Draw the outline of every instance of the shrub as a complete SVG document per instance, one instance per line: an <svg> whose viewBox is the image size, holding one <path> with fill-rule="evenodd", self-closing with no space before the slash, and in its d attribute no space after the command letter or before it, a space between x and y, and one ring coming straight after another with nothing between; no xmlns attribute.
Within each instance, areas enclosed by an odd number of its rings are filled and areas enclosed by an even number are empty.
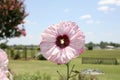
<svg viewBox="0 0 120 80"><path fill-rule="evenodd" d="M18 53L16 53L14 57L14 60L20 59L20 54Z"/></svg>
<svg viewBox="0 0 120 80"><path fill-rule="evenodd" d="M88 46L88 50L93 50L93 46Z"/></svg>
<svg viewBox="0 0 120 80"><path fill-rule="evenodd" d="M14 58L15 52L14 54L14 49L11 49L10 52L10 57L13 58Z"/></svg>
<svg viewBox="0 0 120 80"><path fill-rule="evenodd" d="M36 57L38 58L36 59L41 60L46 60L46 58L42 55L40 55Z"/></svg>

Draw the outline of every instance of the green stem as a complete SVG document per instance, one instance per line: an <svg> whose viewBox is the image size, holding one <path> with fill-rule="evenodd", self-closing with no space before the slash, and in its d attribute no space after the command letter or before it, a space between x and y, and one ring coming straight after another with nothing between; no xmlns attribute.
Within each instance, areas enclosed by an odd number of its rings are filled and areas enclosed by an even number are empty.
<svg viewBox="0 0 120 80"><path fill-rule="evenodd" d="M71 75L71 74L73 71L75 65L73 65L71 70L69 74L69 78Z"/></svg>
<svg viewBox="0 0 120 80"><path fill-rule="evenodd" d="M66 64L67 68L67 80L69 80L70 77L69 72L69 63Z"/></svg>

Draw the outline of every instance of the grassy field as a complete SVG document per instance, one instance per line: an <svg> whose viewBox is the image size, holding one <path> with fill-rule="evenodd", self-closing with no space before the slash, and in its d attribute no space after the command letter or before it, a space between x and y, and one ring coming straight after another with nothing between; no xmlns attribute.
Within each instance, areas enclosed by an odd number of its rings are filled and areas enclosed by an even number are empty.
<svg viewBox="0 0 120 80"><path fill-rule="evenodd" d="M75 70L79 70L78 71L88 68L94 69L98 69L104 72L105 74L98 76L99 80L119 80L120 78L119 73L120 75L120 65L119 63L119 65L111 65L95 64L81 64L81 57L102 57L107 58L105 57L110 58L117 58L118 62L120 63L120 54L120 50L96 50L92 51L85 51L84 54L81 54L80 57L76 58L77 59L73 59L70 63L72 67L73 64L75 64ZM15 74L19 75L22 74L33 74L37 72L39 72L41 75L46 74L50 75L52 78L52 80L58 80L58 76L59 76L56 71L58 70L60 73L64 75L65 73L66 75L66 66L64 65L58 65L49 61L32 60L10 60L9 65L9 66Z"/></svg>

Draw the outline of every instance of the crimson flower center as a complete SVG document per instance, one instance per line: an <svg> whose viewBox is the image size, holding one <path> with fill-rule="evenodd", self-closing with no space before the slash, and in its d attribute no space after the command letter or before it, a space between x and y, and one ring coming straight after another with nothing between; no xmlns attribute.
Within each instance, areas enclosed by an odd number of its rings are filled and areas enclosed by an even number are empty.
<svg viewBox="0 0 120 80"><path fill-rule="evenodd" d="M58 37L57 35L56 41L56 45L61 48L64 48L68 46L70 42L69 37L66 35L59 35Z"/></svg>

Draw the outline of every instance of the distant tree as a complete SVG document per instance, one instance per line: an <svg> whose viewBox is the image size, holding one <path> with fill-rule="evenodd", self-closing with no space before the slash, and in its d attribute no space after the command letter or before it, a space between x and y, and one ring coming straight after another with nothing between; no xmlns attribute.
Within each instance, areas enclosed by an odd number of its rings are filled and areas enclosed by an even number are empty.
<svg viewBox="0 0 120 80"><path fill-rule="evenodd" d="M92 47L98 46L103 49L107 47L105 46L109 46L120 47L120 44L118 43L111 42L107 42L101 41L100 43L96 43L96 44L92 42L86 43L85 46L89 49L87 50L92 50L94 48Z"/></svg>
<svg viewBox="0 0 120 80"><path fill-rule="evenodd" d="M108 44L115 47L120 47L120 44L111 42Z"/></svg>
<svg viewBox="0 0 120 80"><path fill-rule="evenodd" d="M106 42L101 41L100 44L99 44L102 49L103 49L109 44Z"/></svg>
<svg viewBox="0 0 120 80"><path fill-rule="evenodd" d="M24 1L22 0L0 0L0 40L6 39L8 38L19 37L21 35L25 36L26 34L26 32L23 25L24 23L24 21L23 21L26 16L28 16L28 15L25 10L25 8ZM19 25L22 24L21 29Z"/></svg>
<svg viewBox="0 0 120 80"><path fill-rule="evenodd" d="M16 45L16 47L14 48L19 49L23 49L25 47L22 45Z"/></svg>
<svg viewBox="0 0 120 80"><path fill-rule="evenodd" d="M1 43L0 46L1 49L5 49L9 47L8 46L6 43Z"/></svg>
<svg viewBox="0 0 120 80"><path fill-rule="evenodd" d="M93 50L93 48L95 44L92 42L88 42L90 43L86 44L86 46L88 49L89 50Z"/></svg>

